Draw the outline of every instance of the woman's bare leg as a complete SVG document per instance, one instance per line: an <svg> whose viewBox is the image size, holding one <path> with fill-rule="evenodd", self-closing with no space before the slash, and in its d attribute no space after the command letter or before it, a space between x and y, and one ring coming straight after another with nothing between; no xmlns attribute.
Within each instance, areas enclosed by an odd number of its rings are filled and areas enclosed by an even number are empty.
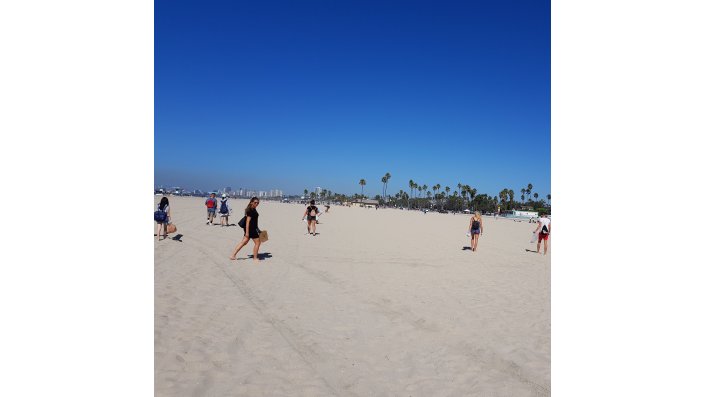
<svg viewBox="0 0 705 397"><path fill-rule="evenodd" d="M253 256L253 260L258 261L259 261L258 254L259 249L261 242L262 241L258 238L255 238L253 239L254 243Z"/></svg>
<svg viewBox="0 0 705 397"><path fill-rule="evenodd" d="M229 259L234 260L236 260L236 256L239 251L249 242L249 237L245 236L244 236L240 243L238 243L238 244L235 248Z"/></svg>
<svg viewBox="0 0 705 397"><path fill-rule="evenodd" d="M158 223L157 226L157 233L158 241L162 240L161 239L161 234L162 224Z"/></svg>

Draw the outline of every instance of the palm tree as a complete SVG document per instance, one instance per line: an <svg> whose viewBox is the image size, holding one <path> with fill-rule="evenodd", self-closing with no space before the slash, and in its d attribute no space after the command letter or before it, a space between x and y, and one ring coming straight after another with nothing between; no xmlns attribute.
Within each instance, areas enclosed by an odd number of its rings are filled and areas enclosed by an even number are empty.
<svg viewBox="0 0 705 397"><path fill-rule="evenodd" d="M362 194L364 199L364 186L366 185L366 181L365 179L361 179L359 182L359 183L361 186L361 196Z"/></svg>
<svg viewBox="0 0 705 397"><path fill-rule="evenodd" d="M526 190L528 198L529 197L531 197L531 190L533 189L533 185L530 183L529 183Z"/></svg>
<svg viewBox="0 0 705 397"><path fill-rule="evenodd" d="M409 183L410 193L409 197L411 198L413 195L413 190L415 186L415 182L412 180L410 180ZM408 203L407 207L411 208L410 207L410 201L408 201Z"/></svg>
<svg viewBox="0 0 705 397"><path fill-rule="evenodd" d="M509 199L510 203L513 203L514 199L514 191L510 189L511 190L508 190Z"/></svg>
<svg viewBox="0 0 705 397"><path fill-rule="evenodd" d="M526 190L527 189L523 188L521 190L522 196L521 194L522 203L524 203L525 196Z"/></svg>
<svg viewBox="0 0 705 397"><path fill-rule="evenodd" d="M304 197L308 196L308 190L306 189L304 189Z"/></svg>
<svg viewBox="0 0 705 397"><path fill-rule="evenodd" d="M384 177L385 179L384 195L386 196L386 191L388 182L391 178L391 174L388 172L387 172Z"/></svg>
<svg viewBox="0 0 705 397"><path fill-rule="evenodd" d="M534 193L534 197L536 202L539 196L539 194L538 193Z"/></svg>
<svg viewBox="0 0 705 397"><path fill-rule="evenodd" d="M381 181L383 185L382 196L383 201L385 196L385 191L387 179L386 176L383 176L381 179Z"/></svg>
<svg viewBox="0 0 705 397"><path fill-rule="evenodd" d="M546 195L548 202L549 206L550 206L551 194L547 194L547 197Z"/></svg>

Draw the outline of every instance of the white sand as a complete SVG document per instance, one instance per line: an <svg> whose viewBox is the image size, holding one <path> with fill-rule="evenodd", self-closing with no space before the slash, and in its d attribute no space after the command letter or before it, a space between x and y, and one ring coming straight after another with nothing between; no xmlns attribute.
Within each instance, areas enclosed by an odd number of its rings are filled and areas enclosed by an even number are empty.
<svg viewBox="0 0 705 397"><path fill-rule="evenodd" d="M263 243L260 252L267 257L256 265L251 259L227 260L243 233L241 227L206 226L205 198L171 197L172 216L182 240L155 241L155 387L157 396L539 396L550 395L550 256L525 251L537 249L529 241L536 224L486 217L477 252L461 249L470 243L465 235L470 216L333 206L321 219L316 237L307 236L305 222L300 220L306 206L265 202L259 205L260 229L269 231L270 241ZM234 213L229 222L237 224L247 201L230 200ZM240 259L252 254L251 242L239 254Z"/></svg>

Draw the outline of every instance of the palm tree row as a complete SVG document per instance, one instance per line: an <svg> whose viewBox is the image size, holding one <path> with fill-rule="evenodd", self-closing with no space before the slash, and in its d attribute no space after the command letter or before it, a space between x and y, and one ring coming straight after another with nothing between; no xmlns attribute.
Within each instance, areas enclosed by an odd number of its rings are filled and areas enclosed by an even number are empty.
<svg viewBox="0 0 705 397"><path fill-rule="evenodd" d="M408 193L401 190L393 196L387 194L388 184L391 177L391 173L387 173L381 178L382 186L382 194L374 197L384 205L397 206L405 206L409 208L435 208L443 210L461 210L466 209L493 212L499 208L504 211L513 209L526 208L550 210L551 194L546 194L547 204L543 199L539 200L539 194L534 192L532 196L533 185L529 183L526 188L521 188L521 204L514 201L515 197L514 190L507 188L502 189L497 196L492 197L486 194L477 194L477 190L466 184L458 183L457 188L452 194L449 186L442 187L439 183L430 187L425 184L421 185L412 179L408 183L409 189ZM310 198L315 198L343 202L349 200L348 196L323 189L319 195L314 192L310 192ZM352 195L352 199L365 198L364 189L367 183L365 179L360 179L358 183L361 187L361 193ZM304 197L309 196L309 191L304 188Z"/></svg>

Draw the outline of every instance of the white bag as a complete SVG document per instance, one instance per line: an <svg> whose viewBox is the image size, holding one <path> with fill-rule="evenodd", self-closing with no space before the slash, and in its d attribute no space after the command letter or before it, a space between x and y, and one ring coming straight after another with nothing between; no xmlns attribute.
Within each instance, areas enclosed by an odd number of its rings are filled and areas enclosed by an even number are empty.
<svg viewBox="0 0 705 397"><path fill-rule="evenodd" d="M532 237L530 243L535 243L537 241L538 237L537 232L532 232Z"/></svg>

